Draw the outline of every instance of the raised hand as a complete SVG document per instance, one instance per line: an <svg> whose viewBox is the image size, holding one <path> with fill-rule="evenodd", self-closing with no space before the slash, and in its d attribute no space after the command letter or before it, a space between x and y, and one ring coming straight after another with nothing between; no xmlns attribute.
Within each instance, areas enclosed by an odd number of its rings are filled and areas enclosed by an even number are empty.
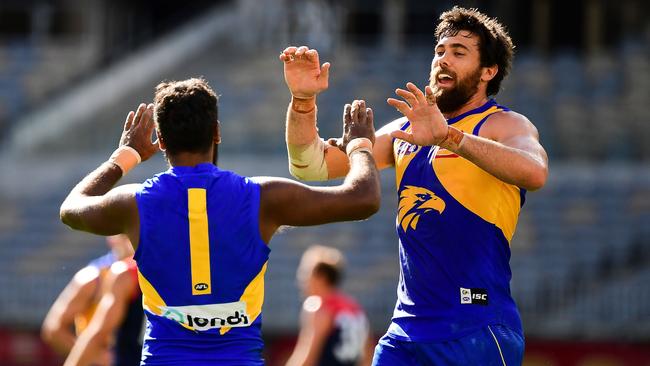
<svg viewBox="0 0 650 366"><path fill-rule="evenodd" d="M372 109L366 107L365 100L355 100L350 104L346 104L344 108L343 119L343 134L341 138L335 139L329 139L328 142L330 145L335 146L345 152L348 143L353 139L363 137L368 138L374 144L375 139L374 118Z"/></svg>
<svg viewBox="0 0 650 366"><path fill-rule="evenodd" d="M321 66L319 62L319 57L318 52L305 46L297 47L292 46L285 49L279 57L282 62L283 60L285 81L292 95L296 98L300 98L304 99L313 97L328 88L328 81L330 64L326 62Z"/></svg>
<svg viewBox="0 0 650 366"><path fill-rule="evenodd" d="M127 116L122 134L120 139L119 146L128 146L136 150L140 155L142 161L145 161L159 151L159 147L158 142L152 142L152 137L155 126L153 118L153 104L147 105L141 102L136 112L130 111Z"/></svg>
<svg viewBox="0 0 650 366"><path fill-rule="evenodd" d="M387 103L394 107L410 121L411 127L411 133L399 130L390 133L392 137L404 140L412 144L422 146L437 145L446 139L448 131L448 125L446 120L437 106L430 86L425 87L426 96L417 86L410 82L406 84L408 90L400 89L396 89L396 94L404 99L404 101L392 98L387 98Z"/></svg>

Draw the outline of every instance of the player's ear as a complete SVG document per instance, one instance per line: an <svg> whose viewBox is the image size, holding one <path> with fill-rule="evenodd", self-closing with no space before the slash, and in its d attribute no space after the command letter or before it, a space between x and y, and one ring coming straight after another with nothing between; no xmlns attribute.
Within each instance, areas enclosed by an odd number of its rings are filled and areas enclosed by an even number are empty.
<svg viewBox="0 0 650 366"><path fill-rule="evenodd" d="M494 78L497 75L498 71L498 65L494 65L489 67L483 67L482 70L481 80L484 81L488 82Z"/></svg>
<svg viewBox="0 0 650 366"><path fill-rule="evenodd" d="M158 143L159 146L161 151L165 151L166 147L166 146L162 137L158 129L156 129L156 136Z"/></svg>
<svg viewBox="0 0 650 366"><path fill-rule="evenodd" d="M220 123L217 119L217 123L214 125L213 138L214 144L220 144L221 140L220 129Z"/></svg>

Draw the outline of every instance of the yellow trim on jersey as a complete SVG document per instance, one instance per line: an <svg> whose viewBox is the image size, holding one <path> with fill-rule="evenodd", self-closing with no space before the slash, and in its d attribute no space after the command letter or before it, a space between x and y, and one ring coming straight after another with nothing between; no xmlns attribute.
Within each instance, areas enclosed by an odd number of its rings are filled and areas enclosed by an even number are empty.
<svg viewBox="0 0 650 366"><path fill-rule="evenodd" d="M260 271L252 281L248 285L241 296L239 301L243 301L246 305L246 311L250 317L250 323L253 323L261 313L264 300L264 276L267 268L268 260L262 267ZM220 334L224 334L232 328L228 327L224 327L220 329Z"/></svg>
<svg viewBox="0 0 650 366"><path fill-rule="evenodd" d="M466 208L499 228L509 242L514 234L520 210L520 203L521 199L518 187L503 182L462 157L448 158L441 158L441 156L455 155L450 151L441 148L435 153L436 157L433 161L433 170L441 183L450 195ZM491 114L502 111L496 105L481 113L470 115L455 123L454 127L470 134L478 123Z"/></svg>
<svg viewBox="0 0 650 366"><path fill-rule="evenodd" d="M188 215L189 223L191 275L192 295L206 295L211 293L210 258L208 224L206 194L206 190L202 188L190 188L188 191Z"/></svg>
<svg viewBox="0 0 650 366"><path fill-rule="evenodd" d="M162 311L161 307L166 307L166 303L151 284L138 269L137 273L139 285L142 293L142 299L143 309L147 310L154 314L161 316L165 316ZM186 323L179 322L179 324L188 329L193 330L193 328L185 324Z"/></svg>
<svg viewBox="0 0 650 366"><path fill-rule="evenodd" d="M143 308L157 315L162 315L162 311L161 307L165 307L167 305L155 289L151 284L142 274L139 270L137 272L139 285L143 296L142 300L143 304Z"/></svg>
<svg viewBox="0 0 650 366"><path fill-rule="evenodd" d="M520 196L519 189L512 185L504 183L464 158L445 159L434 159L433 168L437 177L450 195L462 205L486 221L492 223L500 229L509 242L513 237L520 209ZM501 203L495 205L495 201Z"/></svg>

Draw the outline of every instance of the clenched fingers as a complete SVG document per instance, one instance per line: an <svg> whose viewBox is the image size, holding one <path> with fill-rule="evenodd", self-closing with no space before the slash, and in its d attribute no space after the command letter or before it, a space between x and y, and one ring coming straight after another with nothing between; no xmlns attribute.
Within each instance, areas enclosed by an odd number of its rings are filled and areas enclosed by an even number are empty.
<svg viewBox="0 0 650 366"><path fill-rule="evenodd" d="M304 55L308 50L308 47L304 46L300 46L296 51L295 53L295 57L300 57Z"/></svg>

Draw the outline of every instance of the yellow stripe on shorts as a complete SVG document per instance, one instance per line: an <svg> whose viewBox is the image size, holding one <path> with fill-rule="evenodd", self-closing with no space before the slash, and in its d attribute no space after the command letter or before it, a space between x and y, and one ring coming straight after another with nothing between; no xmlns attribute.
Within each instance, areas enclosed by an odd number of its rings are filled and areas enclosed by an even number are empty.
<svg viewBox="0 0 650 366"><path fill-rule="evenodd" d="M189 226L192 291L192 295L206 295L211 293L210 258L207 209L206 196L206 190L201 188L190 188L188 191L188 210Z"/></svg>

